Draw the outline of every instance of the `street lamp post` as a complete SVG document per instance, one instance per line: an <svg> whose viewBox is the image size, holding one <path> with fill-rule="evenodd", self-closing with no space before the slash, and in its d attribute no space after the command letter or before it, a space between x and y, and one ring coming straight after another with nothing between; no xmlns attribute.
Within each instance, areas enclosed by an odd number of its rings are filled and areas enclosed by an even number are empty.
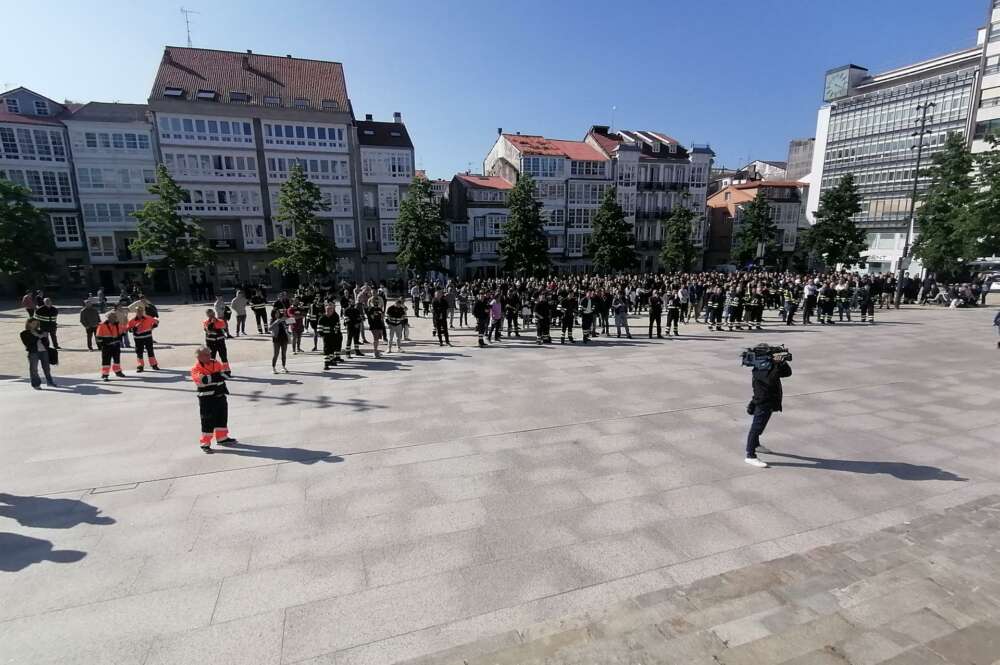
<svg viewBox="0 0 1000 665"><path fill-rule="evenodd" d="M916 147L917 153L911 197L911 209L908 228L904 245L897 272L897 278L895 300L896 307L899 308L902 298L902 289L904 273L904 263L908 264L907 260L909 256L911 242L914 231L919 179L923 148L924 148L923 137L927 132L926 127L927 117L930 110L937 105L933 102L917 105L916 109L921 112L920 125L919 131L914 133L917 138L917 145L910 148Z"/></svg>

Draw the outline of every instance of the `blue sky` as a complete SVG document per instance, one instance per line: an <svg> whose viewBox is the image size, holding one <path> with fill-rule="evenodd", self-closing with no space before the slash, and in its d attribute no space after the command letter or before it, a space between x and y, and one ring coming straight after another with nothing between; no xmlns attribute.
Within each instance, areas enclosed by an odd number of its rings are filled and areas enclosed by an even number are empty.
<svg viewBox="0 0 1000 665"><path fill-rule="evenodd" d="M105 0L94 2L23 2L5 15L16 27L0 39L0 84L23 85L58 100L145 102L164 44L185 45L181 4L202 13L191 17L194 46L335 60L344 63L350 96L359 117L369 113L386 120L400 110L416 145L417 165L434 177L447 177L467 168L478 170L499 128L579 140L591 124L610 124L613 105L617 128L662 130L685 143L711 143L719 163L733 167L747 158L785 159L789 139L813 136L825 70L850 62L879 71L974 45L976 28L985 21L987 0L667 0L618 3L583 0L486 1L287 0L283 2L184 0L165 2Z"/></svg>

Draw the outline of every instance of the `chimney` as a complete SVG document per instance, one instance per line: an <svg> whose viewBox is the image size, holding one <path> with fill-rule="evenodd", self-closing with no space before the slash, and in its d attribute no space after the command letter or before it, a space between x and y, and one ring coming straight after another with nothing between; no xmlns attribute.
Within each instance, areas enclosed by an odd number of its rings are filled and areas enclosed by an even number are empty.
<svg viewBox="0 0 1000 665"><path fill-rule="evenodd" d="M247 54L251 54L253 53L252 50L248 49L246 51Z"/></svg>
<svg viewBox="0 0 1000 665"><path fill-rule="evenodd" d="M286 54L286 58L291 59L292 57L292 55L290 54Z"/></svg>
<svg viewBox="0 0 1000 665"><path fill-rule="evenodd" d="M403 123L402 122L402 118L401 113L397 111L393 113L393 119L394 123L399 124Z"/></svg>
<svg viewBox="0 0 1000 665"><path fill-rule="evenodd" d="M498 137L500 134L501 136L503 132L502 127L498 127L497 129Z"/></svg>
<svg viewBox="0 0 1000 665"><path fill-rule="evenodd" d="M372 121L373 119L373 115L371 114L366 114L365 116L365 120L368 121Z"/></svg>

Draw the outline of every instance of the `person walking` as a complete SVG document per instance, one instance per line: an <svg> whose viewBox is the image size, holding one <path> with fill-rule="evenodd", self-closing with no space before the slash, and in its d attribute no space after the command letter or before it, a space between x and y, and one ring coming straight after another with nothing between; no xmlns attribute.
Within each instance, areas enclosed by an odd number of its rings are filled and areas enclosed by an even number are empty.
<svg viewBox="0 0 1000 665"><path fill-rule="evenodd" d="M36 309L34 317L39 321L39 327L40 331L48 335L51 347L55 349L60 349L57 337L57 317L60 311L53 304L51 298L44 298L42 305Z"/></svg>
<svg viewBox="0 0 1000 665"><path fill-rule="evenodd" d="M155 371L160 369L154 353L152 330L158 326L158 318L147 316L145 308L140 306L137 310L135 317L130 320L125 327L132 332L135 343L136 365L136 372L141 374L144 370L144 353L148 356L150 365Z"/></svg>
<svg viewBox="0 0 1000 665"><path fill-rule="evenodd" d="M653 329L655 324L657 338L663 339L661 328L663 303L658 291L654 290L648 300L649 308L648 319L649 323L648 328L648 336L651 340L653 336Z"/></svg>
<svg viewBox="0 0 1000 665"><path fill-rule="evenodd" d="M226 377L227 372L222 363L214 360L212 350L207 347L200 347L196 352L196 361L189 374L196 387L200 413L201 435L199 441L201 450L206 453L212 453L211 445L213 437L218 445L229 446L236 444L237 440L231 437L228 428L228 411Z"/></svg>
<svg viewBox="0 0 1000 665"><path fill-rule="evenodd" d="M94 351L94 339L97 328L100 324L100 314L95 306L94 302L88 299L84 303L80 313L80 322L86 333L87 346L90 351Z"/></svg>
<svg viewBox="0 0 1000 665"><path fill-rule="evenodd" d="M301 352L301 340L305 327L305 314L301 305L301 301L296 299L294 304L289 307L286 312L290 325L290 330L292 337L292 348L293 354L297 354Z"/></svg>
<svg viewBox="0 0 1000 665"><path fill-rule="evenodd" d="M421 289L414 281L409 292L411 298L411 302L415 316L419 318L420 316L420 301Z"/></svg>
<svg viewBox="0 0 1000 665"><path fill-rule="evenodd" d="M352 356L352 342L353 344L353 353L358 356L363 356L359 343L362 327L362 321L364 317L364 313L360 305L356 301L351 300L346 308L342 308L342 313L347 333L346 348L346 354L349 360Z"/></svg>
<svg viewBox="0 0 1000 665"><path fill-rule="evenodd" d="M33 318L36 310L36 302L32 291L27 291L21 299L21 306L26 312L28 318Z"/></svg>
<svg viewBox="0 0 1000 665"><path fill-rule="evenodd" d="M96 343L101 352L101 372L102 380L109 381L109 371L114 371L115 375L121 378L125 377L120 364L121 342L123 335L122 327L119 323L117 311L113 310L106 315L105 321L98 326L96 333Z"/></svg>
<svg viewBox="0 0 1000 665"><path fill-rule="evenodd" d="M290 336L287 322L282 311L278 309L272 310L268 330L272 339L273 350L272 361L272 373L277 374L278 372L276 368L278 358L280 353L282 368L283 373L289 373L286 366L287 356L287 352Z"/></svg>
<svg viewBox="0 0 1000 665"><path fill-rule="evenodd" d="M230 306L236 316L236 337L247 335L246 331L247 309L249 301L242 290L237 290L235 296L231 302Z"/></svg>
<svg viewBox="0 0 1000 665"><path fill-rule="evenodd" d="M223 333L225 338L230 339L233 337L230 332L230 327L229 323L232 316L232 309L225 301L222 295L220 293L214 302L214 309L218 318L224 323Z"/></svg>
<svg viewBox="0 0 1000 665"><path fill-rule="evenodd" d="M501 336L503 324L503 308L499 294L495 294L490 301L489 307L490 309L490 327L487 336L488 340L497 342L501 341Z"/></svg>
<svg viewBox="0 0 1000 665"><path fill-rule="evenodd" d="M397 352L401 351L401 341L403 330L403 323L406 316L406 310L403 304L403 298L401 297L386 309L385 318L385 323L388 329L388 336L386 353L390 353L393 345L393 340L395 340Z"/></svg>
<svg viewBox="0 0 1000 665"><path fill-rule="evenodd" d="M440 289L438 290L431 304L431 310L433 323L440 346L452 346L449 335L449 317L453 314L453 310L447 298Z"/></svg>
<svg viewBox="0 0 1000 665"><path fill-rule="evenodd" d="M27 354L30 382L33 389L41 390L41 379L39 375L39 366L41 366L47 385L53 387L58 387L51 375L49 353L50 343L47 335L40 330L40 322L34 318L28 318L20 334L20 338Z"/></svg>
<svg viewBox="0 0 1000 665"><path fill-rule="evenodd" d="M473 306L473 316L476 321L476 329L478 337L478 345L481 349L487 346L483 338L487 334L489 323L490 307L487 301L487 293L480 293Z"/></svg>
<svg viewBox="0 0 1000 665"><path fill-rule="evenodd" d="M323 314L318 321L317 326L323 340L324 370L327 370L341 362L340 354L343 340L341 329L340 318L336 312L335 305L331 302L326 305Z"/></svg>
<svg viewBox="0 0 1000 665"><path fill-rule="evenodd" d="M259 334L265 334L265 329L269 324L267 316L267 302L260 290L254 292L249 301L250 308L254 315L257 328Z"/></svg>
<svg viewBox="0 0 1000 665"><path fill-rule="evenodd" d="M385 330L386 326L383 312L376 302L375 305L369 307L367 314L369 329L372 335L373 353L375 358L380 358L381 354L379 348L379 344L385 337Z"/></svg>
<svg viewBox="0 0 1000 665"><path fill-rule="evenodd" d="M213 361L219 356L224 371L231 379L231 374L225 338L226 327L225 322L217 317L215 310L207 308L206 313L207 318L203 323L203 329L205 334L206 346L211 352L211 357Z"/></svg>
<svg viewBox="0 0 1000 665"><path fill-rule="evenodd" d="M459 326L463 326L468 327L469 323L468 319L470 310L469 299L469 294L466 286L463 286L457 295L457 299L459 310Z"/></svg>
<svg viewBox="0 0 1000 665"><path fill-rule="evenodd" d="M629 327L628 319L629 303L627 297L623 292L619 292L614 298L612 304L612 308L614 315L617 334L617 338L621 338L621 330L624 327L628 340L632 338Z"/></svg>
<svg viewBox="0 0 1000 665"><path fill-rule="evenodd" d="M781 354L775 354L772 358L771 366L766 369L753 369L752 374L752 382L753 396L747 408L748 414L754 416L747 439L745 463L760 468L769 468L766 463L758 459L757 454L771 452L760 444L760 439L773 413L781 411L783 394L781 380L792 375L791 367Z"/></svg>

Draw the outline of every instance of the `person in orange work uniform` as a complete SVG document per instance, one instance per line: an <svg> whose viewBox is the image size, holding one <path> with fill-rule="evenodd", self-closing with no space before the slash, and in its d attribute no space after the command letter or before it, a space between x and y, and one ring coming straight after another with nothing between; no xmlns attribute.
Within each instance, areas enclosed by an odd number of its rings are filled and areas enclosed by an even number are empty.
<svg viewBox="0 0 1000 665"><path fill-rule="evenodd" d="M215 310L209 308L206 312L207 319L203 323L203 328L205 332L206 347L209 349L212 359L220 358L223 370L227 377L231 378L232 374L228 360L228 356L225 338L227 333L226 328L226 323L224 320L217 318Z"/></svg>
<svg viewBox="0 0 1000 665"><path fill-rule="evenodd" d="M148 356L150 365L155 371L160 369L154 354L152 330L158 326L158 318L146 315L145 307L141 306L137 308L135 316L128 322L127 329L132 331L135 344L136 362L137 366L136 370L138 374L144 371L144 353Z"/></svg>
<svg viewBox="0 0 1000 665"><path fill-rule="evenodd" d="M228 409L226 380L224 374L224 364L213 359L211 350L207 347L200 347L196 352L196 364L192 367L190 376L196 387L199 404L201 425L200 446L203 452L212 453L211 443L214 435L217 444L223 446L232 446L238 441L230 436L228 428Z"/></svg>
<svg viewBox="0 0 1000 665"><path fill-rule="evenodd" d="M96 332L96 343L101 352L101 376L104 381L109 381L109 373L112 369L117 377L125 378L120 364L121 338L125 330L125 326L119 323L116 312L112 311L107 314L105 321L98 325Z"/></svg>

